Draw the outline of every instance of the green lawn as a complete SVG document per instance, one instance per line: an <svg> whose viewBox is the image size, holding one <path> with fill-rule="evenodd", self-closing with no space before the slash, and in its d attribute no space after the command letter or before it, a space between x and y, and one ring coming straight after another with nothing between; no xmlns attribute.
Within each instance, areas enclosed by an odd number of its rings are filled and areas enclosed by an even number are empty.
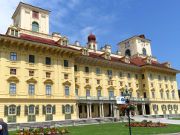
<svg viewBox="0 0 180 135"><path fill-rule="evenodd" d="M92 125L80 126L68 127L69 131L70 131L70 135L128 135L128 127L125 127L125 125L121 123L114 123L112 124L106 124ZM167 127L157 128L144 128L140 127L136 128L132 128L132 135L150 135L164 133L171 133L180 132L180 125L168 125ZM10 132L10 135L14 135L16 133L14 132Z"/></svg>

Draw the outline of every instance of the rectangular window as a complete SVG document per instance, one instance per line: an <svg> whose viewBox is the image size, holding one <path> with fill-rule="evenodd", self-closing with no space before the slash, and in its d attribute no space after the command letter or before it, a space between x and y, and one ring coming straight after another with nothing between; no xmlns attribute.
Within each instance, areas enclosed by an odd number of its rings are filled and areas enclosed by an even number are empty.
<svg viewBox="0 0 180 135"><path fill-rule="evenodd" d="M165 76L164 75L164 80L167 81L167 77Z"/></svg>
<svg viewBox="0 0 180 135"><path fill-rule="evenodd" d="M68 64L68 60L64 60L64 67L68 67L69 65Z"/></svg>
<svg viewBox="0 0 180 135"><path fill-rule="evenodd" d="M12 75L16 75L16 69L12 68L10 70L10 74Z"/></svg>
<svg viewBox="0 0 180 135"><path fill-rule="evenodd" d="M75 78L75 82L77 82L77 78Z"/></svg>
<svg viewBox="0 0 180 135"><path fill-rule="evenodd" d="M127 75L128 79L132 78L131 77L131 74L129 72Z"/></svg>
<svg viewBox="0 0 180 135"><path fill-rule="evenodd" d="M107 70L107 74L108 76L112 76L112 70Z"/></svg>
<svg viewBox="0 0 180 135"><path fill-rule="evenodd" d="M35 63L35 56L33 55L29 55L29 63Z"/></svg>
<svg viewBox="0 0 180 135"><path fill-rule="evenodd" d="M78 88L75 88L75 93L77 97L78 95Z"/></svg>
<svg viewBox="0 0 180 135"><path fill-rule="evenodd" d="M123 77L123 73L121 72L119 72L119 77L122 78Z"/></svg>
<svg viewBox="0 0 180 135"><path fill-rule="evenodd" d="M51 65L51 58L50 57L46 57L45 60L45 64L47 65Z"/></svg>
<svg viewBox="0 0 180 135"><path fill-rule="evenodd" d="M109 97L114 97L114 92L115 91L111 90L109 92Z"/></svg>
<svg viewBox="0 0 180 135"><path fill-rule="evenodd" d="M29 110L28 114L30 115L34 115L35 113L35 109L34 105L30 105L29 108L28 112Z"/></svg>
<svg viewBox="0 0 180 135"><path fill-rule="evenodd" d="M90 95L90 90L88 88L86 91L86 97L89 97Z"/></svg>
<svg viewBox="0 0 180 135"><path fill-rule="evenodd" d="M17 59L17 53L15 52L11 52L10 55L10 60L12 61L16 61Z"/></svg>
<svg viewBox="0 0 180 135"><path fill-rule="evenodd" d="M69 86L65 86L65 96L69 96L70 95L69 90Z"/></svg>
<svg viewBox="0 0 180 135"><path fill-rule="evenodd" d="M52 114L52 106L48 105L47 107L46 105L46 114Z"/></svg>
<svg viewBox="0 0 180 135"><path fill-rule="evenodd" d="M35 93L35 85L33 84L29 84L29 92L28 90L29 94L30 95L34 95Z"/></svg>
<svg viewBox="0 0 180 135"><path fill-rule="evenodd" d="M100 73L100 68L96 68L96 73L98 76L101 72Z"/></svg>
<svg viewBox="0 0 180 135"><path fill-rule="evenodd" d="M158 76L158 80L160 81L161 80L161 76L159 74Z"/></svg>
<svg viewBox="0 0 180 135"><path fill-rule="evenodd" d="M160 94L162 100L163 98L163 91L160 91Z"/></svg>
<svg viewBox="0 0 180 135"><path fill-rule="evenodd" d="M97 97L101 97L101 90L99 90L101 89L97 90Z"/></svg>
<svg viewBox="0 0 180 135"><path fill-rule="evenodd" d="M153 79L153 75L151 74L149 74L150 81L151 80Z"/></svg>
<svg viewBox="0 0 180 135"><path fill-rule="evenodd" d="M34 76L34 70L30 70L29 72L29 76Z"/></svg>
<svg viewBox="0 0 180 135"><path fill-rule="evenodd" d="M100 80L98 78L97 83L98 84L100 84Z"/></svg>
<svg viewBox="0 0 180 135"><path fill-rule="evenodd" d="M145 79L145 77L143 73L142 75L142 79Z"/></svg>
<svg viewBox="0 0 180 135"><path fill-rule="evenodd" d="M155 93L156 92L152 91L152 98L155 98Z"/></svg>
<svg viewBox="0 0 180 135"><path fill-rule="evenodd" d="M89 73L89 67L85 67L85 72L88 73Z"/></svg>
<svg viewBox="0 0 180 135"><path fill-rule="evenodd" d="M131 83L128 83L128 86L131 87Z"/></svg>
<svg viewBox="0 0 180 135"><path fill-rule="evenodd" d="M15 95L16 93L16 84L14 83L10 83L10 87L9 92L10 95Z"/></svg>
<svg viewBox="0 0 180 135"><path fill-rule="evenodd" d="M74 71L78 71L77 66L78 65L74 65Z"/></svg>
<svg viewBox="0 0 180 135"><path fill-rule="evenodd" d="M68 74L64 74L64 79L68 79Z"/></svg>
<svg viewBox="0 0 180 135"><path fill-rule="evenodd" d="M46 86L46 95L51 95L51 86L52 85L48 84Z"/></svg>
<svg viewBox="0 0 180 135"><path fill-rule="evenodd" d="M88 83L89 83L89 79L85 79L85 82Z"/></svg>
<svg viewBox="0 0 180 135"><path fill-rule="evenodd" d="M46 78L50 78L51 74L50 72L46 72Z"/></svg>
<svg viewBox="0 0 180 135"><path fill-rule="evenodd" d="M36 19L39 19L39 12L35 11L32 12L32 17Z"/></svg>
<svg viewBox="0 0 180 135"><path fill-rule="evenodd" d="M135 79L138 79L138 74L135 74Z"/></svg>
<svg viewBox="0 0 180 135"><path fill-rule="evenodd" d="M120 82L120 86L123 86L123 82L121 80Z"/></svg>

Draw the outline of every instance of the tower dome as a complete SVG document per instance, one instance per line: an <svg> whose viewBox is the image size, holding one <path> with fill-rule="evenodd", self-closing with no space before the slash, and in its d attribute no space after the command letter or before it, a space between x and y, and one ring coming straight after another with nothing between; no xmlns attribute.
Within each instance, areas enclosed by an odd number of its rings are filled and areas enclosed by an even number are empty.
<svg viewBox="0 0 180 135"><path fill-rule="evenodd" d="M95 43L96 41L96 36L95 35L91 33L88 37L88 42L94 41Z"/></svg>

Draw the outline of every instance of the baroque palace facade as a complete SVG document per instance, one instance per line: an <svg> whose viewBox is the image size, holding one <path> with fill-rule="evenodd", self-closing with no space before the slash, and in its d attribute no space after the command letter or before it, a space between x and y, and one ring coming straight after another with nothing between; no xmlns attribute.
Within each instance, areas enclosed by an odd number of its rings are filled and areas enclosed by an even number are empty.
<svg viewBox="0 0 180 135"><path fill-rule="evenodd" d="M119 43L119 51L115 54L111 53L111 45L105 45L101 50L97 50L96 36L91 33L88 37L88 42L86 47L81 46L78 42L71 44L68 43L68 38L56 33L49 35L49 11L44 9L20 2L12 17L13 21L13 25L9 27L6 33L0 35L0 88L0 117L9 123L43 122L44 121L57 121L69 119L75 120L79 119L112 117L119 117L119 105L116 104L116 97L121 96L124 90L128 89L131 95L130 100L137 106L136 114L141 115L157 115L180 114L180 105L177 86L176 75L179 71L170 67L170 63L159 63L155 57L152 57L151 50L150 40L146 39L144 35L138 35L130 38Z"/></svg>

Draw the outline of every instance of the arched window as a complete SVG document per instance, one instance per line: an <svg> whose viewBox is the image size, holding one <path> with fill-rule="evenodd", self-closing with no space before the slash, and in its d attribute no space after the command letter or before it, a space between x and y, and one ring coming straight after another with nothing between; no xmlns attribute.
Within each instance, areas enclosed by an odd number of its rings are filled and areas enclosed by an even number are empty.
<svg viewBox="0 0 180 135"><path fill-rule="evenodd" d="M65 112L66 114L70 114L71 112L71 107L68 103L65 107Z"/></svg>
<svg viewBox="0 0 180 135"><path fill-rule="evenodd" d="M128 48L125 52L125 55L130 57L131 56L131 52Z"/></svg>
<svg viewBox="0 0 180 135"><path fill-rule="evenodd" d="M147 55L146 49L144 47L142 50L143 55Z"/></svg>
<svg viewBox="0 0 180 135"><path fill-rule="evenodd" d="M39 24L37 22L33 22L32 25L32 31L37 32L39 32Z"/></svg>

